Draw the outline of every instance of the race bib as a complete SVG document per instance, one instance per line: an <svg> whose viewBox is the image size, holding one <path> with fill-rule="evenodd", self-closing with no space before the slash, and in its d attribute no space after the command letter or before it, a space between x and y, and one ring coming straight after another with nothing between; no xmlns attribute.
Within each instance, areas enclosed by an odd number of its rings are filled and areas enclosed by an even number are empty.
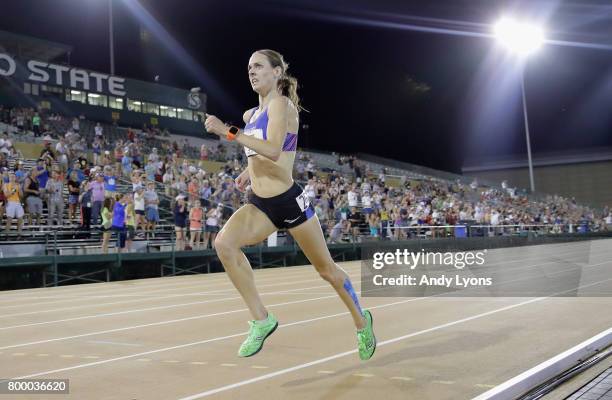
<svg viewBox="0 0 612 400"><path fill-rule="evenodd" d="M303 193L296 197L296 201L298 205L302 212L303 212L309 207L310 203L310 198L307 196L305 192L301 192Z"/></svg>
<svg viewBox="0 0 612 400"><path fill-rule="evenodd" d="M251 129L243 131L244 136L245 135L255 137L255 138L263 140L264 138L262 129ZM244 149L247 156L248 157L259 154L255 151L245 146Z"/></svg>

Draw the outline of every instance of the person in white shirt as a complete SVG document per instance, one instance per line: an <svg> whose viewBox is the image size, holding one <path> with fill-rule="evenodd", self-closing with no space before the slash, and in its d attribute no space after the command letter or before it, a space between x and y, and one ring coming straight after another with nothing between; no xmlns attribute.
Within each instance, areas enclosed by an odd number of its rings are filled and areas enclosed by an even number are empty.
<svg viewBox="0 0 612 400"><path fill-rule="evenodd" d="M363 195L362 197L362 201L363 213L366 214L371 214L373 210L372 209L372 198L367 190Z"/></svg>
<svg viewBox="0 0 612 400"><path fill-rule="evenodd" d="M316 197L315 184L313 179L308 180L308 184L304 187L304 191L309 198L312 204L313 203Z"/></svg>
<svg viewBox="0 0 612 400"><path fill-rule="evenodd" d="M98 137L102 137L103 133L103 129L99 122L97 123L94 129L95 131L95 136Z"/></svg>
<svg viewBox="0 0 612 400"><path fill-rule="evenodd" d="M349 207L356 207L358 202L358 193L357 193L355 185L353 185L353 186L349 191L347 194Z"/></svg>

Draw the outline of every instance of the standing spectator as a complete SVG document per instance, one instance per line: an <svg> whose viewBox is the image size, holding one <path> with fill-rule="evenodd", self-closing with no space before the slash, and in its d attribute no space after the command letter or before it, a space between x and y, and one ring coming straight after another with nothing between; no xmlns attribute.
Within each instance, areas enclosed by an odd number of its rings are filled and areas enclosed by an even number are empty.
<svg viewBox="0 0 612 400"><path fill-rule="evenodd" d="M117 191L117 178L114 172L114 169L110 166L104 167L104 181L105 197L110 197L114 198Z"/></svg>
<svg viewBox="0 0 612 400"><path fill-rule="evenodd" d="M191 203L191 207L189 212L190 230L190 246L193 248L200 243L202 227L203 210L198 200L195 202Z"/></svg>
<svg viewBox="0 0 612 400"><path fill-rule="evenodd" d="M95 180L91 182L92 198L91 223L95 225L99 223L100 214L103 207L103 203L105 199L105 190L104 175L101 173L97 173L95 176Z"/></svg>
<svg viewBox="0 0 612 400"><path fill-rule="evenodd" d="M200 160L208 160L208 150L205 144L202 144L200 148Z"/></svg>
<svg viewBox="0 0 612 400"><path fill-rule="evenodd" d="M81 224L79 229L89 232L91 228L92 212L92 189L90 181L84 181L81 185L82 189L81 193L79 196L79 202L81 205Z"/></svg>
<svg viewBox="0 0 612 400"><path fill-rule="evenodd" d="M75 117L72 121L72 129L73 131L78 133L80 130L80 124L79 119Z"/></svg>
<svg viewBox="0 0 612 400"><path fill-rule="evenodd" d="M136 233L136 217L133 196L128 195L127 199L126 214L126 226L127 232L126 237L127 251L130 252L132 248L132 242L135 237Z"/></svg>
<svg viewBox="0 0 612 400"><path fill-rule="evenodd" d="M66 172L68 168L68 155L69 151L68 146L64 137L61 137L56 145L56 149L57 159L60 165L62 172Z"/></svg>
<svg viewBox="0 0 612 400"><path fill-rule="evenodd" d="M113 221L113 212L114 200L111 198L105 198L101 213L102 219L102 224L101 228L103 235L102 250L104 254L108 253L108 245L112 231L111 230L112 225Z"/></svg>
<svg viewBox="0 0 612 400"><path fill-rule="evenodd" d="M204 180L202 183L202 186L200 190L200 205L203 207L207 207L211 204L209 200L212 194L212 190L211 188L208 180Z"/></svg>
<svg viewBox="0 0 612 400"><path fill-rule="evenodd" d="M125 247L126 243L126 209L128 202L129 194L125 194L121 195L116 195L120 198L115 203L113 208L112 219L112 230L117 233L117 248L119 253L122 253Z"/></svg>
<svg viewBox="0 0 612 400"><path fill-rule="evenodd" d="M13 218L18 220L18 238L20 238L22 230L24 211L21 203L22 191L20 185L16 182L16 178L14 172L8 172L9 182L7 183L3 183L4 196L7 202L6 209L6 233L9 234Z"/></svg>
<svg viewBox="0 0 612 400"><path fill-rule="evenodd" d="M30 172L24 184L24 192L29 218L29 224L32 225L35 216L38 225L40 225L40 220L42 215L43 205L41 198L41 190L39 182L40 171L35 168L33 168Z"/></svg>
<svg viewBox="0 0 612 400"><path fill-rule="evenodd" d="M122 172L124 177L129 177L132 171L132 158L129 154L129 149L127 146L124 150L121 162L121 166Z"/></svg>
<svg viewBox="0 0 612 400"><path fill-rule="evenodd" d="M47 223L49 226L53 225L54 215L58 216L56 219L58 227L59 226L63 225L63 214L65 206L65 202L63 196L63 188L64 186L63 181L58 171L52 171L52 179L49 180L47 184L46 191L48 194L48 212Z"/></svg>
<svg viewBox="0 0 612 400"><path fill-rule="evenodd" d="M71 225L76 216L76 208L79 201L80 187L80 181L79 183L77 172L73 170L70 174L67 184L68 190L68 212L69 224Z"/></svg>
<svg viewBox="0 0 612 400"><path fill-rule="evenodd" d="M188 189L189 203L194 203L199 200L198 195L200 184L199 186L199 181L197 177L193 177L190 182L188 186Z"/></svg>
<svg viewBox="0 0 612 400"><path fill-rule="evenodd" d="M157 194L155 190L155 182L147 182L147 189L144 194L145 206L145 213L147 221L147 232L150 232L152 237L155 237L154 231L156 225L159 220L159 214L158 209L159 199Z"/></svg>
<svg viewBox="0 0 612 400"><path fill-rule="evenodd" d="M176 203L173 210L176 238L176 249L179 251L184 250L185 246L185 232L187 224L188 213L184 195L179 194L176 198Z"/></svg>
<svg viewBox="0 0 612 400"><path fill-rule="evenodd" d="M214 250L214 244L216 236L219 231L219 227L221 220L223 209L223 204L218 204L217 208L213 208L207 212L207 217L205 225L206 225L205 229L204 246L205 249L208 248L208 244L210 239L211 246Z"/></svg>
<svg viewBox="0 0 612 400"><path fill-rule="evenodd" d="M315 167L314 163L311 158L311 160L309 160L307 166L306 165L306 170L308 177L309 180L313 178L314 176L315 171Z"/></svg>
<svg viewBox="0 0 612 400"><path fill-rule="evenodd" d="M93 160L94 167L95 166L100 165L101 161L102 143L100 139L101 138L96 137L92 146Z"/></svg>
<svg viewBox="0 0 612 400"><path fill-rule="evenodd" d="M141 228L144 234L146 231L145 208L144 187L140 184L135 187L134 192L133 202L135 215L136 219L136 229Z"/></svg>
<svg viewBox="0 0 612 400"><path fill-rule="evenodd" d="M97 123L96 124L94 130L95 131L95 135L96 139L98 138L102 139L103 135L103 129L99 122Z"/></svg>
<svg viewBox="0 0 612 400"><path fill-rule="evenodd" d="M32 126L34 134L35 138L36 137L40 136L41 131L40 129L41 119L37 111L32 118Z"/></svg>

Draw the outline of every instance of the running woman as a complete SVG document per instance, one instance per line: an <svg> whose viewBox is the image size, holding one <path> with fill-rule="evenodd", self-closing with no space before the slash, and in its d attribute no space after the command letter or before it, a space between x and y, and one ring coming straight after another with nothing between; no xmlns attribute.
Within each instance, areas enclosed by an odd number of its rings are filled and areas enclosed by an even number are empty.
<svg viewBox="0 0 612 400"><path fill-rule="evenodd" d="M243 118L246 125L243 130L225 125L219 118L208 114L204 124L207 131L244 145L249 165L236 179L237 186L242 192L250 182L249 202L236 211L227 222L215 240L215 249L230 279L240 293L248 307L254 320L249 322L250 328L248 336L239 348L238 355L242 357L252 356L261 350L265 339L277 329L278 322L274 315L267 311L256 288L252 268L241 247L261 242L278 229L287 229L323 279L330 283L350 311L356 326L359 355L362 360L370 359L374 353L376 346L371 312L362 310L357 295L347 274L334 262L326 245L320 224L307 195L299 185L293 181L292 172L296 152L300 105L297 93L297 80L287 73L288 65L277 51L260 49L251 55L248 65L248 77L252 88L259 96L259 106L246 111Z"/></svg>

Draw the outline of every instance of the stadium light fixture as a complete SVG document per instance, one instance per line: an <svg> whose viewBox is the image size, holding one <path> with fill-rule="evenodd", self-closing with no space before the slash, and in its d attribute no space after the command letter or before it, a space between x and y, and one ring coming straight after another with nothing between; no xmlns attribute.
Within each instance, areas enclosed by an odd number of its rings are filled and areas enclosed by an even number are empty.
<svg viewBox="0 0 612 400"><path fill-rule="evenodd" d="M512 18L506 17L502 17L494 26L494 34L499 43L500 43L511 52L526 60L528 56L538 50L543 44L545 40L544 29L536 25L526 22L520 22ZM524 78L524 68L525 64L521 64L521 79L522 101L527 150L530 187L532 194L535 190L535 186L533 170L527 109Z"/></svg>
<svg viewBox="0 0 612 400"><path fill-rule="evenodd" d="M94 98L98 98L101 96L98 94L89 93L88 96L89 97Z"/></svg>
<svg viewBox="0 0 612 400"><path fill-rule="evenodd" d="M81 92L76 90L71 90L71 94L76 95L77 95L81 94Z"/></svg>
<svg viewBox="0 0 612 400"><path fill-rule="evenodd" d="M521 56L527 56L540 48L544 42L544 32L543 28L533 24L525 22L520 22L512 18L504 17L497 22L494 27L494 32L495 36L500 43L512 52Z"/></svg>

